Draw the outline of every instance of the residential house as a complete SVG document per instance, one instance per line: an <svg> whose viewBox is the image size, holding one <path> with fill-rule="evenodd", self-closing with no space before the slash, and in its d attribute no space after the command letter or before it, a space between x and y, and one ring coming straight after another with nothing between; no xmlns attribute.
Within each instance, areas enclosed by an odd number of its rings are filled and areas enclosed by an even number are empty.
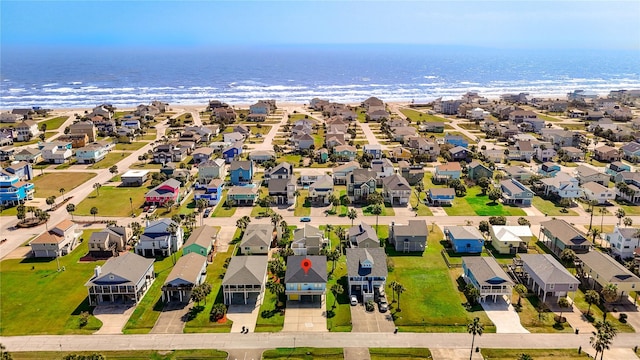
<svg viewBox="0 0 640 360"><path fill-rule="evenodd" d="M536 295L540 297L544 304L548 296L559 298L568 296L569 293L577 291L580 282L563 266L550 254L521 254L520 258L524 275L524 281L527 287L531 289Z"/></svg>
<svg viewBox="0 0 640 360"><path fill-rule="evenodd" d="M333 148L333 153L338 161L354 161L357 155L357 150L354 146L348 145L339 145L334 147Z"/></svg>
<svg viewBox="0 0 640 360"><path fill-rule="evenodd" d="M83 121L77 122L69 126L69 134L85 134L88 138L88 142L96 142L96 129L92 121L88 120L89 121Z"/></svg>
<svg viewBox="0 0 640 360"><path fill-rule="evenodd" d="M512 178L510 179L500 181L500 186L502 193L502 200L504 204L531 206L534 195L534 192L517 180Z"/></svg>
<svg viewBox="0 0 640 360"><path fill-rule="evenodd" d="M472 284L479 292L480 301L484 302L488 298L493 296L494 302L497 301L497 298L507 296L507 302L510 302L514 283L494 258L490 257L477 256L475 257L462 257L463 278L467 284Z"/></svg>
<svg viewBox="0 0 640 360"><path fill-rule="evenodd" d="M581 192L578 179L564 172L558 172L555 177L542 179L541 181L544 187L544 191L545 195L554 194L558 196L562 199L567 199L572 200L581 196Z"/></svg>
<svg viewBox="0 0 640 360"><path fill-rule="evenodd" d="M276 155L274 151L270 150L254 150L256 151L252 151L249 155L249 159L257 163L261 163L267 161L274 160L276 159Z"/></svg>
<svg viewBox="0 0 640 360"><path fill-rule="evenodd" d="M377 181L377 186L381 186L384 178L391 176L395 174L395 170L392 162L386 158L381 159L375 159L371 161L370 166L371 170L376 171Z"/></svg>
<svg viewBox="0 0 640 360"><path fill-rule="evenodd" d="M610 252L616 257L624 260L629 259L634 257L634 251L638 248L640 248L640 234L637 228L627 227L621 227L616 225L612 233L606 235L606 239L610 244Z"/></svg>
<svg viewBox="0 0 640 360"><path fill-rule="evenodd" d="M294 205L296 200L296 189L297 191L296 181L292 178L285 178L283 179L270 179L268 185L268 194L275 199L276 204L281 205Z"/></svg>
<svg viewBox="0 0 640 360"><path fill-rule="evenodd" d="M19 176L8 174L0 174L0 204L3 206L15 206L23 203L27 200L32 200L35 192L34 184L20 180Z"/></svg>
<svg viewBox="0 0 640 360"><path fill-rule="evenodd" d="M635 141L634 141L626 143L619 149L622 151L623 155L624 158L631 161L638 160L640 157L640 143L639 143Z"/></svg>
<svg viewBox="0 0 640 360"><path fill-rule="evenodd" d="M538 236L539 240L544 243L559 257L564 249L572 249L577 254L587 253L591 248L591 244L584 234L565 221L565 220L555 219L540 223L541 229L541 235Z"/></svg>
<svg viewBox="0 0 640 360"><path fill-rule="evenodd" d="M322 249L327 245L328 241L324 236L323 231L309 224L306 224L301 228L294 230L293 235L293 240L291 244L291 248L296 256L319 255Z"/></svg>
<svg viewBox="0 0 640 360"><path fill-rule="evenodd" d="M179 250L183 244L184 233L181 227L170 219L164 218L157 220L148 222L144 231L135 247L135 253L145 257L169 256Z"/></svg>
<svg viewBox="0 0 640 360"><path fill-rule="evenodd" d="M372 159L381 159L382 157L382 148L380 144L365 144L364 147L364 154L366 154L370 155Z"/></svg>
<svg viewBox="0 0 640 360"><path fill-rule="evenodd" d="M111 148L102 143L94 142L76 150L76 159L79 164L92 164L102 160L106 157L109 152Z"/></svg>
<svg viewBox="0 0 640 360"><path fill-rule="evenodd" d="M424 122L419 126L419 130L422 131L434 133L443 133L445 128L445 126L444 122Z"/></svg>
<svg viewBox="0 0 640 360"><path fill-rule="evenodd" d="M232 186L229 190L227 194L227 200L241 206L253 206L258 198L259 195L257 186Z"/></svg>
<svg viewBox="0 0 640 360"><path fill-rule="evenodd" d="M288 300L295 301L302 301L307 300L321 303L326 290L327 278L327 260L326 256L300 256L294 255L287 258L287 263L285 277L285 293Z"/></svg>
<svg viewBox="0 0 640 360"><path fill-rule="evenodd" d="M185 132L181 135L181 139L188 140L196 142L209 142L213 136L217 135L219 130L217 123L215 126L206 127L204 126L189 126L185 127ZM188 133L190 133L189 138L186 138L185 133Z"/></svg>
<svg viewBox="0 0 640 360"><path fill-rule="evenodd" d="M179 258L166 279L162 287L162 301L167 302L177 301L181 303L189 303L191 299L191 295L194 288L205 281L207 273L207 258L193 253L188 253Z"/></svg>
<svg viewBox="0 0 640 360"><path fill-rule="evenodd" d="M425 156L428 161L432 161L436 160L440 153L440 147L438 143L434 140L418 136L410 137L406 143L406 146L410 149L414 150L417 154Z"/></svg>
<svg viewBox="0 0 640 360"><path fill-rule="evenodd" d="M214 160L210 160L199 164L198 167L198 184L208 184L211 180L216 179L224 179L226 176L226 172L225 161L219 158Z"/></svg>
<svg viewBox="0 0 640 360"><path fill-rule="evenodd" d="M232 185L245 185L251 182L253 178L254 172L253 162L251 160L243 161L237 161L233 160L230 165L230 180Z"/></svg>
<svg viewBox="0 0 640 360"><path fill-rule="evenodd" d="M17 133L16 140L19 141L29 141L33 138L38 136L41 133L36 122L32 120L23 120L22 122L14 127Z"/></svg>
<svg viewBox="0 0 640 360"><path fill-rule="evenodd" d="M361 222L360 225L351 226L348 231L348 237L349 243L351 247L364 248L375 248L380 247L380 242L376 232L371 225Z"/></svg>
<svg viewBox="0 0 640 360"><path fill-rule="evenodd" d="M474 160L467 166L468 172L468 178L476 181L481 178L493 179L493 171L483 164L476 160Z"/></svg>
<svg viewBox="0 0 640 360"><path fill-rule="evenodd" d="M409 165L409 163L403 161L398 163L399 167L400 173L409 183L412 187L418 183L423 181L425 173L423 166L419 165Z"/></svg>
<svg viewBox="0 0 640 360"><path fill-rule="evenodd" d="M291 142L292 141L296 150L304 150L309 149L313 146L315 146L315 141L313 137L311 135L307 134L301 134L297 135L293 135L291 138Z"/></svg>
<svg viewBox="0 0 640 360"><path fill-rule="evenodd" d="M384 289L386 285L386 280L388 275L387 264L387 257L383 248L379 247L371 248L346 248L346 254L347 268L348 294L357 296L362 299L363 303L374 299L374 288L378 287Z"/></svg>
<svg viewBox="0 0 640 360"><path fill-rule="evenodd" d="M535 152L531 141L517 141L515 146L509 147L509 158L513 160L518 160L528 162L529 163Z"/></svg>
<svg viewBox="0 0 640 360"><path fill-rule="evenodd" d="M614 189L607 188L599 183L591 181L586 183L582 184L581 188L584 198L588 200L589 202L594 201L598 204L606 204L611 201L615 199L615 193Z"/></svg>
<svg viewBox="0 0 640 360"><path fill-rule="evenodd" d="M397 204L402 205L408 204L411 194L412 190L407 180L403 177L397 174L392 175L382 179L383 184L383 188L382 195L385 201L391 204L392 206Z"/></svg>
<svg viewBox="0 0 640 360"><path fill-rule="evenodd" d="M395 161L409 161L412 159L413 155L410 150L407 149L403 147L396 147L389 150L389 156L387 156Z"/></svg>
<svg viewBox="0 0 640 360"><path fill-rule="evenodd" d="M591 251L587 253L578 254L578 258L581 262L581 272L591 284L592 288L600 289L604 288L609 284L616 285L618 298L616 301L627 299L632 291L637 291L640 287L640 278L634 274L621 264L608 255L598 251Z"/></svg>
<svg viewBox="0 0 640 360"><path fill-rule="evenodd" d="M218 107L220 108L213 109L212 112L212 116L214 116L217 121L220 121L226 123L230 123L234 122L236 118L236 114L234 110L232 108L228 107Z"/></svg>
<svg viewBox="0 0 640 360"><path fill-rule="evenodd" d="M225 305L238 304L242 304L246 305L250 304L255 305L260 304L264 295L267 278L267 274L268 256L232 256L222 281L223 301Z"/></svg>
<svg viewBox="0 0 640 360"><path fill-rule="evenodd" d="M99 116L106 119L111 120L112 116L114 115L114 111L111 110L116 108L114 108L109 106L105 106L106 104L95 107L91 110L93 111L85 116L85 117L90 118L92 118L96 116Z"/></svg>
<svg viewBox="0 0 640 360"><path fill-rule="evenodd" d="M193 159L196 164L200 164L208 161L212 158L214 151L212 148L208 147L202 147L195 149L192 153Z"/></svg>
<svg viewBox="0 0 640 360"><path fill-rule="evenodd" d="M311 168L304 171L303 171L298 179L298 183L301 185L309 185L315 182L328 174L319 169L315 168Z"/></svg>
<svg viewBox="0 0 640 360"><path fill-rule="evenodd" d="M268 254L273 239L274 227L270 224L257 224L249 223L244 231L242 239L239 245L240 254L246 255L263 254Z"/></svg>
<svg viewBox="0 0 640 360"><path fill-rule="evenodd" d="M63 220L57 224L51 229L41 234L29 242L33 256L37 258L44 257L55 257L67 255L76 247L78 238L81 236L82 232L78 230L78 225L70 220Z"/></svg>
<svg viewBox="0 0 640 360"><path fill-rule="evenodd" d="M455 190L452 188L431 188L427 190L427 200L430 205L435 206L451 206L455 198Z"/></svg>
<svg viewBox="0 0 640 360"><path fill-rule="evenodd" d="M625 164L620 161L614 161L607 165L605 169L605 173L611 176L611 178L615 177L618 174L622 172L629 172L631 171L631 167L629 165Z"/></svg>
<svg viewBox="0 0 640 360"><path fill-rule="evenodd" d="M32 165L30 163L23 161L15 161L0 171L3 173L10 176L17 176L21 181L25 181L32 180L34 176L33 171Z"/></svg>
<svg viewBox="0 0 640 360"><path fill-rule="evenodd" d="M620 153L618 149L607 145L604 145L594 149L593 157L597 160L603 162L616 162L620 160Z"/></svg>
<svg viewBox="0 0 640 360"><path fill-rule="evenodd" d="M180 189L181 185L179 181L175 179L168 179L145 194L145 203L150 204L154 204L160 206L162 206L169 201L173 201L176 205L180 200Z"/></svg>
<svg viewBox="0 0 640 360"><path fill-rule="evenodd" d="M262 101L258 101L258 102L250 106L249 110L250 114L258 114L269 115L271 112L271 106L267 103Z"/></svg>
<svg viewBox="0 0 640 360"><path fill-rule="evenodd" d="M504 154L504 150L496 149L484 149L486 150L481 150L482 155L483 154L486 161L491 161L498 164L504 162L506 158L506 155Z"/></svg>
<svg viewBox="0 0 640 360"><path fill-rule="evenodd" d="M15 152L14 157L15 161L25 161L34 164L39 162L42 158L42 152L40 149L36 148L22 147L19 151Z"/></svg>
<svg viewBox="0 0 640 360"><path fill-rule="evenodd" d="M391 140L394 141L405 142L406 139L413 136L417 136L417 130L415 127L409 126L406 126L402 127L397 127L391 128L391 134L392 132Z"/></svg>
<svg viewBox="0 0 640 360"><path fill-rule="evenodd" d="M4 146L0 148L0 161L11 161L15 160L15 154L17 151L15 147L8 145L10 146ZM2 142L1 138L0 140L0 144Z"/></svg>
<svg viewBox="0 0 640 360"><path fill-rule="evenodd" d="M20 114L14 114L10 112L4 112L0 113L0 123L16 123L22 120L24 120L24 117Z"/></svg>
<svg viewBox="0 0 640 360"><path fill-rule="evenodd" d="M383 101L380 99L376 97L369 97L368 99L364 100L361 104L361 106L365 108L366 111L368 111L385 110L385 106Z"/></svg>
<svg viewBox="0 0 640 360"><path fill-rule="evenodd" d="M458 135L451 135L447 134L444 139L445 143L450 144L454 146L459 146L465 148L467 148L469 145L468 141L462 136Z"/></svg>
<svg viewBox="0 0 640 360"><path fill-rule="evenodd" d="M538 169L538 174L549 177L554 177L558 173L561 171L561 167L558 164L550 162L544 162Z"/></svg>
<svg viewBox="0 0 640 360"><path fill-rule="evenodd" d="M446 239L450 244L455 253L481 253L484 245L484 237L476 227L470 226L444 226L444 234Z"/></svg>
<svg viewBox="0 0 640 360"><path fill-rule="evenodd" d="M354 170L361 168L360 164L356 161L352 161L338 166L333 169L333 177L335 185L347 184L347 179Z"/></svg>
<svg viewBox="0 0 640 360"><path fill-rule="evenodd" d="M85 146L89 143L89 139L87 135L83 133L79 134L65 134L61 135L56 138L56 141L71 142L72 146L72 148L81 148Z"/></svg>
<svg viewBox="0 0 640 360"><path fill-rule="evenodd" d="M89 306L121 304L132 304L136 305L140 302L155 279L154 264L154 259L146 259L138 255L128 252L120 256L108 259L103 265L96 266L93 276L85 284L88 290Z"/></svg>
<svg viewBox="0 0 640 360"><path fill-rule="evenodd" d="M462 174L462 169L459 162L451 162L439 165L436 165L435 169L435 173L433 179L439 182L445 182L451 179L460 179Z"/></svg>
<svg viewBox="0 0 640 360"><path fill-rule="evenodd" d="M469 150L465 148L460 146L456 146L456 147L450 149L449 152L451 155L451 159L454 161L464 161L466 162L472 159L472 152Z"/></svg>
<svg viewBox="0 0 640 360"><path fill-rule="evenodd" d="M214 248L214 243L217 238L218 231L216 228L206 225L204 225L193 230L191 234L184 244L183 251L183 257L191 253L197 254L206 260L212 252Z"/></svg>
<svg viewBox="0 0 640 360"><path fill-rule="evenodd" d="M621 198L630 202L635 203L640 202L640 173L638 172L623 171L619 173L614 177L614 181L616 186L617 195ZM624 183L628 186L624 191L616 184Z"/></svg>
<svg viewBox="0 0 640 360"><path fill-rule="evenodd" d="M566 146L559 149L568 157L569 161L575 162L580 161L584 161L585 156L584 151L575 147L571 146Z"/></svg>
<svg viewBox="0 0 640 360"><path fill-rule="evenodd" d="M208 206L215 206L219 202L221 198L224 185L224 180L215 178L205 185L199 184L195 185L196 189L194 193L194 200L197 201L202 199L206 201Z"/></svg>
<svg viewBox="0 0 640 360"><path fill-rule="evenodd" d="M283 162L270 169L266 170L265 178L270 180L279 179L292 179L294 170L293 165L287 162Z"/></svg>
<svg viewBox="0 0 640 360"><path fill-rule="evenodd" d="M347 194L352 202L365 201L368 195L376 191L376 179L377 177L376 172L370 169L354 169L347 177Z"/></svg>
<svg viewBox="0 0 640 360"><path fill-rule="evenodd" d="M89 250L88 252L90 257L97 258L107 258L120 255L119 253L126 250L126 246L133 236L133 232L131 228L126 226L107 226L104 230L92 233L88 244Z"/></svg>
<svg viewBox="0 0 640 360"><path fill-rule="evenodd" d="M153 150L153 162L156 163L165 164L171 162L180 162L187 157L187 150L180 147L174 143L169 143L167 144L163 144L156 146Z"/></svg>
<svg viewBox="0 0 640 360"><path fill-rule="evenodd" d="M579 133L571 131L560 129L555 129L545 128L540 131L543 140L548 141L552 143L556 149L566 146L578 146L580 143L580 137Z"/></svg>
<svg viewBox="0 0 640 360"><path fill-rule="evenodd" d="M601 172L589 166L583 165L579 165L573 172L576 177L581 185L590 182L595 182L601 185L609 184L609 175Z"/></svg>
<svg viewBox="0 0 640 360"><path fill-rule="evenodd" d="M333 194L334 186L333 178L329 175L322 175L314 182L310 184L308 190L309 190L308 197L312 202L320 203L325 205L329 205L329 197Z"/></svg>
<svg viewBox="0 0 640 360"><path fill-rule="evenodd" d="M238 141L233 143L222 150L222 154L225 161L228 164L235 160L239 158L239 157L243 152L243 146L242 142Z"/></svg>
<svg viewBox="0 0 640 360"><path fill-rule="evenodd" d="M529 226L523 225L514 226L510 225L491 225L490 230L491 244L498 253L503 254L515 254L521 252L527 252L529 242L533 239L533 235Z"/></svg>
<svg viewBox="0 0 640 360"><path fill-rule="evenodd" d="M393 244L396 251L403 252L423 252L426 248L427 244L428 230L425 220L408 220L408 224L406 225L391 223L389 231L389 237L391 244Z"/></svg>
<svg viewBox="0 0 640 360"><path fill-rule="evenodd" d="M66 163L65 162L70 159L73 154L70 143L58 142L52 142L50 143L45 143L41 149L42 155L43 160L49 163L58 164Z"/></svg>
<svg viewBox="0 0 640 360"><path fill-rule="evenodd" d="M223 141L227 143L243 142L246 138L245 135L242 134L238 132L232 132L228 133L224 133L223 136Z"/></svg>

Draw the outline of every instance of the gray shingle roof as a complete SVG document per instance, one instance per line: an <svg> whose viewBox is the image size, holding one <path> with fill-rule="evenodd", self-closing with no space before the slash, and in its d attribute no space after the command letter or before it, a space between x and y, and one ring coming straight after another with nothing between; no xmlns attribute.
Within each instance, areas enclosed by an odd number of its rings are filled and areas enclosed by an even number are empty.
<svg viewBox="0 0 640 360"><path fill-rule="evenodd" d="M184 245L185 247L194 244L196 244L205 248L209 248L210 247L218 232L217 229L207 225L194 229L193 231L187 240Z"/></svg>
<svg viewBox="0 0 640 360"><path fill-rule="evenodd" d="M388 274L386 261L387 257L383 248L347 248L346 252L348 276L382 277L386 278ZM373 263L371 268L363 267L360 265L366 261Z"/></svg>
<svg viewBox="0 0 640 360"><path fill-rule="evenodd" d="M640 284L640 279L611 257L598 251L591 251L587 253L577 255L580 260L589 268L594 270L599 276L609 283L624 283L635 282Z"/></svg>
<svg viewBox="0 0 640 360"><path fill-rule="evenodd" d="M520 257L525 265L528 267L546 284L573 284L578 285L579 281L550 254L521 254Z"/></svg>
<svg viewBox="0 0 640 360"><path fill-rule="evenodd" d="M251 161L232 161L230 164L230 171L241 169L245 170L249 170L251 167Z"/></svg>
<svg viewBox="0 0 640 360"><path fill-rule="evenodd" d="M223 285L263 285L266 276L268 257L266 256L236 256L232 257L222 282Z"/></svg>
<svg viewBox="0 0 640 360"><path fill-rule="evenodd" d="M349 228L348 233L349 238L355 237L355 241L357 245L368 239L371 239L379 242L379 239L377 235L375 230L373 229L371 225L361 222L360 225L353 226Z"/></svg>
<svg viewBox="0 0 640 360"><path fill-rule="evenodd" d="M493 257L487 257L480 256L476 257L462 257L463 262L481 286L488 286L500 284L508 284L513 285L514 283L504 271Z"/></svg>
<svg viewBox="0 0 640 360"><path fill-rule="evenodd" d="M445 226L444 229L445 233L449 233L455 239L480 239L484 240L483 236L477 228L472 226Z"/></svg>
<svg viewBox="0 0 640 360"><path fill-rule="evenodd" d="M196 285L202 269L207 260L206 257L201 256L196 253L190 253L179 258L165 281L165 285L173 281L180 279L189 283Z"/></svg>
<svg viewBox="0 0 640 360"><path fill-rule="evenodd" d="M274 227L270 224L248 224L247 228L246 228L240 245L241 247L248 246L265 246L269 247L272 240L273 231Z"/></svg>
<svg viewBox="0 0 640 360"><path fill-rule="evenodd" d="M556 219L540 223L541 226L548 232L552 234L562 242L566 245L573 245L571 246L579 245L588 241L583 233L580 232L564 220Z"/></svg>
<svg viewBox="0 0 640 360"><path fill-rule="evenodd" d="M86 286L97 285L103 285L112 284L134 286L145 276L149 268L153 266L154 259L148 259L134 253L128 252L117 257L110 258L101 268L100 275L92 277L86 284ZM110 279L110 275L114 275L114 279Z"/></svg>
<svg viewBox="0 0 640 360"><path fill-rule="evenodd" d="M327 283L327 260L325 256L289 256L287 259L287 264L285 276L285 283ZM311 266L306 273L301 265L301 264L304 259L308 259L311 263Z"/></svg>
<svg viewBox="0 0 640 360"><path fill-rule="evenodd" d="M382 179L384 186L390 190L411 190L411 187L408 182L405 178L397 174L395 174L388 177Z"/></svg>
<svg viewBox="0 0 640 360"><path fill-rule="evenodd" d="M428 235L428 229L425 220L409 220L407 225L403 225L395 224L394 227L394 234L396 237L401 236L423 236L426 238Z"/></svg>

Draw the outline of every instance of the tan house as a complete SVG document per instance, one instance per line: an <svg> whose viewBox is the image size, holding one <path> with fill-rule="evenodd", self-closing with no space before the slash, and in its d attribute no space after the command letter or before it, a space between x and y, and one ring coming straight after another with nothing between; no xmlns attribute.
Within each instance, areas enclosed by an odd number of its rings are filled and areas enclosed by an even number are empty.
<svg viewBox="0 0 640 360"><path fill-rule="evenodd" d="M75 248L77 240L81 235L82 233L77 231L78 227L75 223L69 220L63 220L50 230L40 235L29 243L31 247L34 257L55 257L67 255Z"/></svg>
<svg viewBox="0 0 640 360"><path fill-rule="evenodd" d="M85 134L88 138L88 142L96 142L96 130L94 125L92 121L80 121L69 126L69 134Z"/></svg>

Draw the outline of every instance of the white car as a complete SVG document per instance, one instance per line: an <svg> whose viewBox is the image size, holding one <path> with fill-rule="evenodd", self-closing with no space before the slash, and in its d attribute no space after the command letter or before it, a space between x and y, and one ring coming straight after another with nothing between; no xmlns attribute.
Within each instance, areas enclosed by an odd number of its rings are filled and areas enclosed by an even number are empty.
<svg viewBox="0 0 640 360"><path fill-rule="evenodd" d="M354 295L353 294L350 298L350 303L352 306L356 306L358 304L358 300L356 296Z"/></svg>

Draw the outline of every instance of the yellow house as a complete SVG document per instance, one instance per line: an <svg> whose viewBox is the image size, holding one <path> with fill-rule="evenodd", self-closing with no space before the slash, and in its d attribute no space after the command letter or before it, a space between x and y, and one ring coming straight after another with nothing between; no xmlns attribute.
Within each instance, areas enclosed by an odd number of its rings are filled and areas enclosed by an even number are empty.
<svg viewBox="0 0 640 360"><path fill-rule="evenodd" d="M532 240L533 235L529 227L530 226L490 226L491 244L500 254L515 254L518 252L527 252L528 243Z"/></svg>

